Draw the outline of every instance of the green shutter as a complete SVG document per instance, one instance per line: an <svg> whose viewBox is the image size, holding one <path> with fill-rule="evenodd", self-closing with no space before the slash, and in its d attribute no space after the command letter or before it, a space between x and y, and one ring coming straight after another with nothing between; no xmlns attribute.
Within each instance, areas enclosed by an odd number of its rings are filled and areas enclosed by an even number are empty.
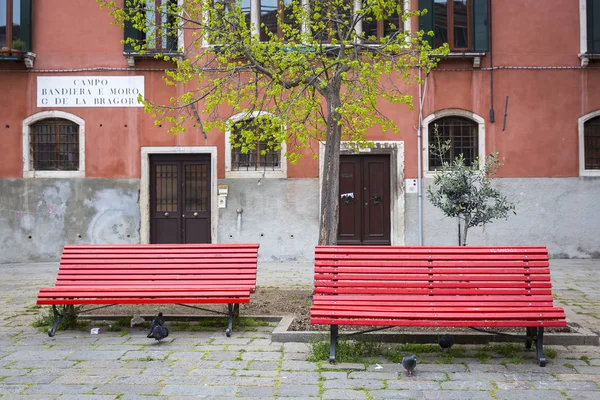
<svg viewBox="0 0 600 400"><path fill-rule="evenodd" d="M434 30L434 0L419 0L419 10L427 9L427 14L419 17L419 29L426 33ZM429 36L424 36L432 47L434 43L433 37Z"/></svg>
<svg viewBox="0 0 600 400"><path fill-rule="evenodd" d="M488 0L472 0L473 30L472 28L473 36L473 51L485 51L489 50L489 32L488 9Z"/></svg>
<svg viewBox="0 0 600 400"><path fill-rule="evenodd" d="M587 0L587 41L588 53L600 53L600 0Z"/></svg>
<svg viewBox="0 0 600 400"><path fill-rule="evenodd" d="M20 35L20 39L25 42L24 46L21 50L29 52L32 51L32 0L20 0L20 9L21 17L20 26L21 30Z"/></svg>

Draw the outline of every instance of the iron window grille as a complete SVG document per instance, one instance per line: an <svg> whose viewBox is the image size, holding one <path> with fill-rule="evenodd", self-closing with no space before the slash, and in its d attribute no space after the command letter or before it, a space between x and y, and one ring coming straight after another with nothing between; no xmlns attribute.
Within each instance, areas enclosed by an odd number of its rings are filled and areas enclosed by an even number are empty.
<svg viewBox="0 0 600 400"><path fill-rule="evenodd" d="M245 140L242 130L246 130L250 129L261 130L260 126L254 119L236 123L234 127L230 138L231 142L231 171L274 171L280 169L280 165L281 152L278 145L274 145L275 141L274 138L262 138L253 143L252 147L245 152L243 149L245 143L248 148L248 144ZM259 137L264 136L259 133L255 135Z"/></svg>
<svg viewBox="0 0 600 400"><path fill-rule="evenodd" d="M585 122L584 129L584 150L585 170L600 170L600 117L596 117Z"/></svg>
<svg viewBox="0 0 600 400"><path fill-rule="evenodd" d="M65 119L46 119L31 125L30 142L30 151L33 169L39 171L75 171L79 169L79 125Z"/></svg>
<svg viewBox="0 0 600 400"><path fill-rule="evenodd" d="M462 117L451 116L441 118L430 123L429 128L431 135L429 153L429 171L441 169L443 162L452 162L458 155L462 154L466 165L472 165L478 156L478 124L470 119ZM431 149L431 145L436 146L438 142L443 143L448 141L450 145L448 151L441 155L437 154Z"/></svg>
<svg viewBox="0 0 600 400"><path fill-rule="evenodd" d="M125 23L124 36L126 40L130 38L134 40L134 43L126 42L123 49L127 53L133 53L137 51L135 46L141 46L142 50L152 54L157 53L178 53L178 44L179 30L178 25L180 21L177 12L177 0L127 0L125 4L128 8L128 12L132 15L138 14L142 14L146 22L146 26L144 30L136 29L134 22L127 20Z"/></svg>

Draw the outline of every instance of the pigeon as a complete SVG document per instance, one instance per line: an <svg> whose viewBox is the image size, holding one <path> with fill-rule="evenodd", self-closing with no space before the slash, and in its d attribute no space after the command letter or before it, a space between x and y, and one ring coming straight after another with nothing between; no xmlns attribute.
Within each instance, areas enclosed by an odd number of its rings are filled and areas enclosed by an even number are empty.
<svg viewBox="0 0 600 400"><path fill-rule="evenodd" d="M415 368L417 363L417 360L416 355L409 355L411 356L407 356L403 357L402 362L403 367L407 370L407 376L412 376L412 372Z"/></svg>
<svg viewBox="0 0 600 400"><path fill-rule="evenodd" d="M168 336L168 329L160 325L156 325L148 335L147 337L149 338L153 338L160 342L160 341Z"/></svg>
<svg viewBox="0 0 600 400"><path fill-rule="evenodd" d="M163 316L162 312L159 312L157 317L152 320L149 327L150 331L146 338L153 338L160 342L160 341L168 336L168 329L163 326L164 322L165 322Z"/></svg>
<svg viewBox="0 0 600 400"><path fill-rule="evenodd" d="M452 335L449 335L445 334L447 335L442 335L439 339L439 344L442 349L450 349L454 344L454 339Z"/></svg>

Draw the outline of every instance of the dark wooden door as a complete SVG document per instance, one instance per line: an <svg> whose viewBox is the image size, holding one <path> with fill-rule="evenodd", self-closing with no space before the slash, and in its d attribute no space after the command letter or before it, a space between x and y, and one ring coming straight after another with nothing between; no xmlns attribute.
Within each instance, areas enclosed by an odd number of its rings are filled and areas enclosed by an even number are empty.
<svg viewBox="0 0 600 400"><path fill-rule="evenodd" d="M338 244L355 245L390 245L390 158L386 155L353 155L349 156L343 155L340 159L340 173L339 186L340 200L339 211Z"/></svg>
<svg viewBox="0 0 600 400"><path fill-rule="evenodd" d="M150 156L151 175L150 190L151 198L150 207L151 243L211 243L210 226L211 217L210 202L211 197L210 188L210 155L178 155L163 154Z"/></svg>

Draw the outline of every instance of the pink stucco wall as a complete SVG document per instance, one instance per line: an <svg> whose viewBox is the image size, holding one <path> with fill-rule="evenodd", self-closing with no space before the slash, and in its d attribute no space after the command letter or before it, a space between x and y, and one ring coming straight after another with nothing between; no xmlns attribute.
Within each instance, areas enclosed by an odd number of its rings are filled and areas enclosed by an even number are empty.
<svg viewBox="0 0 600 400"><path fill-rule="evenodd" d="M600 69L579 69L579 7L576 1L544 0L544 8L529 0L497 1L493 2L493 64L504 68L493 71L495 123L489 121L491 72L484 69L490 66L490 52L482 60L483 70L473 70L472 60L446 60L430 75L423 116L448 108L468 110L485 119L486 153L499 150L504 166L498 175L508 177L566 177L578 175L578 118L600 108ZM42 75L144 75L146 97L159 102L177 94L176 89L165 85L160 70L167 64L154 60L137 61L136 70L129 70L122 54L122 31L94 1L66 0L45 0L34 3L34 51L37 55L34 72L26 73L23 65L0 61L0 151L4 158L0 166L0 178L22 177L22 120L42 110L36 106L36 77ZM209 132L207 140L195 129L178 136L167 135L167 127L155 127L151 117L138 108L56 108L79 116L86 121L86 177L140 177L140 146L172 146L205 145L218 147L218 177L224 177L224 136L217 132ZM382 105L382 111L397 122L401 134L381 133L374 129L369 137L374 140L403 140L405 144L405 177L417 176L417 135L418 112L399 105ZM319 163L307 155L299 164L287 167L289 178L317 177ZM505 96L510 98L506 126L502 131ZM407 88L417 106L417 86ZM528 69L522 67L550 67L546 69Z"/></svg>

